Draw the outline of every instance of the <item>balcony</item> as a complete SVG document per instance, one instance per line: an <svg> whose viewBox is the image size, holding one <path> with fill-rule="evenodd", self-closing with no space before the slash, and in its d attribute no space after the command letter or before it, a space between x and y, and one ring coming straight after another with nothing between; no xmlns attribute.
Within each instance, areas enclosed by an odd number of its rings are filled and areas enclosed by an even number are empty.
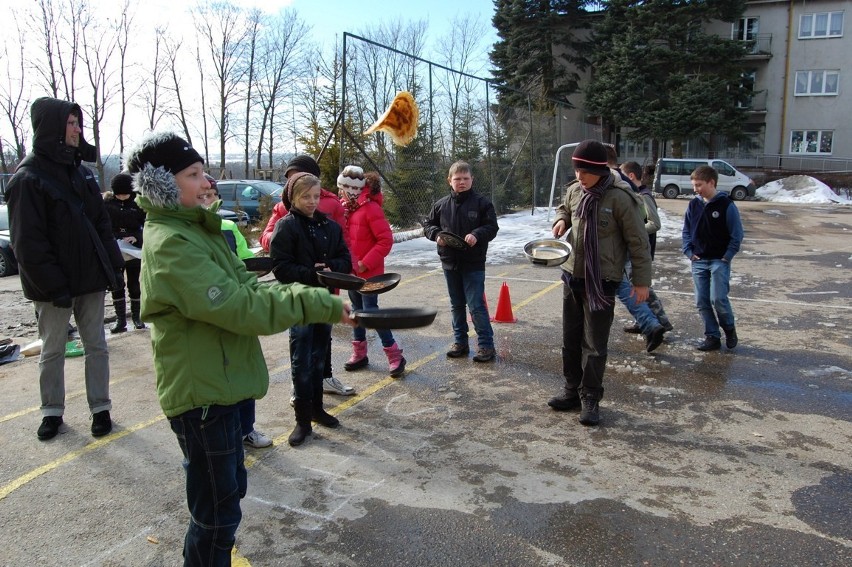
<svg viewBox="0 0 852 567"><path fill-rule="evenodd" d="M747 52L744 59L750 61L768 59L772 57L771 45L772 43L772 34L758 34L753 39L740 41L745 47Z"/></svg>
<svg viewBox="0 0 852 567"><path fill-rule="evenodd" d="M738 104L738 108L745 109L748 113L759 114L765 114L767 111L767 101L768 95L766 90L761 90L753 93L748 100Z"/></svg>

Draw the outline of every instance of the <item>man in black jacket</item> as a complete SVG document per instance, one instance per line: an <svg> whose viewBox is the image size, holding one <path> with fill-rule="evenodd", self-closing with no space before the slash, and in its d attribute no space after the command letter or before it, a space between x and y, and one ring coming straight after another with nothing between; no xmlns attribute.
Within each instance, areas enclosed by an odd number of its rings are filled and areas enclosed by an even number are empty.
<svg viewBox="0 0 852 567"><path fill-rule="evenodd" d="M37 433L39 440L54 438L62 424L65 407L64 360L69 319L73 311L85 352L85 380L89 407L93 418L91 432L96 437L108 434L111 430L109 387L109 359L104 329L104 290L117 288L117 277L124 263L113 234L109 217L98 185L91 171L80 162L96 160L96 148L85 141L82 134L82 113L80 107L72 102L43 97L36 100L30 109L33 131L33 149L20 164L7 189L12 245L18 262L22 287L25 297L33 301L38 319L39 334L43 344L39 361L42 421Z"/></svg>
<svg viewBox="0 0 852 567"><path fill-rule="evenodd" d="M467 314L465 308L469 309L478 340L478 351L472 359L476 362L489 362L495 359L493 332L484 298L485 263L488 243L495 238L499 229L494 206L488 198L472 190L473 179L470 165L459 160L450 167L448 177L451 192L433 205L429 216L424 222L424 233L427 238L436 242L450 297L454 342L447 353L450 358L466 357L469 353Z"/></svg>

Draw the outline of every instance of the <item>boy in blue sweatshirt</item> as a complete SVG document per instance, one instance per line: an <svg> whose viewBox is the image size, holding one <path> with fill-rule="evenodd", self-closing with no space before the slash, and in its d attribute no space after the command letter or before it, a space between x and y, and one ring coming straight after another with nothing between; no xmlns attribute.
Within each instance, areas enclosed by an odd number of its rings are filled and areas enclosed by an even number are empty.
<svg viewBox="0 0 852 567"><path fill-rule="evenodd" d="M721 349L721 328L725 333L727 348L732 349L738 342L733 311L728 297L731 260L740 249L743 236L743 229L738 209L728 195L717 191L718 174L714 168L702 164L691 173L691 180L696 197L689 204L685 213L682 234L682 252L692 261L692 271L697 308L703 319L705 339L696 348L701 351L712 351Z"/></svg>

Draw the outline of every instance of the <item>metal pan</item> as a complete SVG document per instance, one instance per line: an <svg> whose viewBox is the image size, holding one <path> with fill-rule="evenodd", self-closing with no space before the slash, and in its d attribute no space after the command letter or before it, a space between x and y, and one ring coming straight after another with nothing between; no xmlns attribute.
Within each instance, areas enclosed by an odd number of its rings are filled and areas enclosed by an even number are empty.
<svg viewBox="0 0 852 567"><path fill-rule="evenodd" d="M352 318L362 327L373 329L408 329L428 326L433 322L437 314L437 310L433 308L381 308L377 309L356 311L352 312Z"/></svg>
<svg viewBox="0 0 852 567"><path fill-rule="evenodd" d="M243 261L247 270L256 273L260 277L269 273L272 269L273 265L273 261L271 257L253 257L244 259Z"/></svg>
<svg viewBox="0 0 852 567"><path fill-rule="evenodd" d="M567 261L571 253L571 245L564 241L551 238L549 239L541 239L528 242L524 247L524 253L528 260L535 265L548 266L557 266Z"/></svg>
<svg viewBox="0 0 852 567"><path fill-rule="evenodd" d="M445 231L438 232L438 236L443 239L447 246L458 249L465 249L469 247L463 238L451 232Z"/></svg>
<svg viewBox="0 0 852 567"><path fill-rule="evenodd" d="M360 289L366 281L365 279L349 274L335 272L321 271L316 273L319 281L326 286L333 289L354 290Z"/></svg>
<svg viewBox="0 0 852 567"><path fill-rule="evenodd" d="M398 285L401 279L401 275L396 273L387 273L381 275L375 276L367 279L364 285L358 290L361 294L372 295L384 293L393 289Z"/></svg>

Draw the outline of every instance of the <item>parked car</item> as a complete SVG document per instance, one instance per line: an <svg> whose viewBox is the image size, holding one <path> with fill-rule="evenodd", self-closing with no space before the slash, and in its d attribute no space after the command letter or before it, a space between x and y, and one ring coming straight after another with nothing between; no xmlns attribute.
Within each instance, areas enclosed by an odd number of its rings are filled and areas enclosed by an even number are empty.
<svg viewBox="0 0 852 567"><path fill-rule="evenodd" d="M713 167L718 173L717 189L730 195L733 200L742 200L755 195L756 187L752 179L737 170L727 162L717 159L684 159L662 158L657 161L655 170L653 186L656 193L660 193L667 198L675 198L680 195L693 195L693 190L690 175L699 165L708 165Z"/></svg>
<svg viewBox="0 0 852 567"><path fill-rule="evenodd" d="M262 201L266 200L269 209L282 198L283 187L275 182L263 180L217 180L217 186L224 208L239 211L244 211L252 222L260 220L260 206Z"/></svg>
<svg viewBox="0 0 852 567"><path fill-rule="evenodd" d="M249 221L249 215L244 211L235 211L228 209L220 208L217 212L219 216L226 220L234 221L239 227L244 227L248 225Z"/></svg>
<svg viewBox="0 0 852 567"><path fill-rule="evenodd" d="M11 245L11 241L9 228L8 207L4 204L0 204L0 278L18 273L17 264Z"/></svg>

